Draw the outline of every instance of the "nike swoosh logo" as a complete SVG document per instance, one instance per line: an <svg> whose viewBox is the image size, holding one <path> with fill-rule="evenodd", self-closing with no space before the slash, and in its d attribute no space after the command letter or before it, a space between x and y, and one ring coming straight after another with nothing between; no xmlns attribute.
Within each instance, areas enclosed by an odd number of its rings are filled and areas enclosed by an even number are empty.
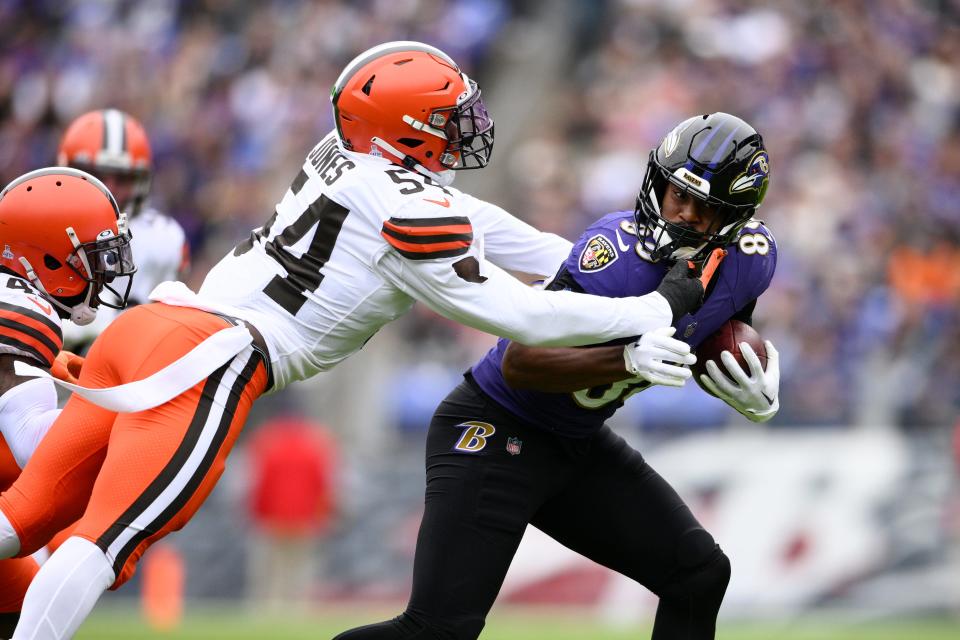
<svg viewBox="0 0 960 640"><path fill-rule="evenodd" d="M449 208L450 204L450 200L446 198L442 200L436 200L424 198L423 200L432 203L448 208Z"/></svg>
<svg viewBox="0 0 960 640"><path fill-rule="evenodd" d="M762 392L763 397L768 401L771 406L774 404L774 399L772 399L764 392Z"/></svg>
<svg viewBox="0 0 960 640"><path fill-rule="evenodd" d="M52 311L52 307L49 305L45 305L39 302L36 298L32 297L27 298L36 305L40 309L45 313L49 315Z"/></svg>
<svg viewBox="0 0 960 640"><path fill-rule="evenodd" d="M630 250L630 246L624 243L621 238L618 228L615 232L618 246L622 252L627 252Z"/></svg>

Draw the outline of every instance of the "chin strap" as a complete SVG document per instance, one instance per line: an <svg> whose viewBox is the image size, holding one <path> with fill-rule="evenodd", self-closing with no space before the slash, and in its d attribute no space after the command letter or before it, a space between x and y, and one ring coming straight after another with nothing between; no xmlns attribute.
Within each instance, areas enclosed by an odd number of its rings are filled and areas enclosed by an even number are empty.
<svg viewBox="0 0 960 640"><path fill-rule="evenodd" d="M449 186L453 181L455 176L455 172L450 170L439 173L431 171L425 167L414 157L403 153L381 138L375 136L371 138L371 143L380 147L388 153L399 159L402 165L407 168L427 177L444 187Z"/></svg>
<svg viewBox="0 0 960 640"><path fill-rule="evenodd" d="M48 301L70 318L71 321L79 326L90 324L96 318L97 310L89 305L93 291L89 283L84 301L71 307L64 304L46 290L30 263L25 257L21 256L19 260L25 271L27 279L37 290L41 292Z"/></svg>

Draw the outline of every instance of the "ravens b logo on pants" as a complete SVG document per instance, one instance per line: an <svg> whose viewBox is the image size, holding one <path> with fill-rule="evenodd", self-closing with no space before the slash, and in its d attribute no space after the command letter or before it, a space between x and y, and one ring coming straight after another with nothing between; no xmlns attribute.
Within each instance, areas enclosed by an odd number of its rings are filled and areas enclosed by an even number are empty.
<svg viewBox="0 0 960 640"><path fill-rule="evenodd" d="M485 422L475 421L467 421L456 426L465 429L452 449L458 452L472 454L478 453L486 447L488 439L495 433L495 427L491 424Z"/></svg>

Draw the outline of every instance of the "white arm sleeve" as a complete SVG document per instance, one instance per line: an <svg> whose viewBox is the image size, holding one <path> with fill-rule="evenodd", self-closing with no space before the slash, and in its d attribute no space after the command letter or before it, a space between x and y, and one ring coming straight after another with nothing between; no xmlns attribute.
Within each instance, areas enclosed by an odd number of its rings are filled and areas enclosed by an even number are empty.
<svg viewBox="0 0 960 640"><path fill-rule="evenodd" d="M503 209L495 205L475 199L472 201L483 205L470 211L470 219L474 226L482 232L483 256L503 269L541 276L553 276L571 251L573 243L555 234L543 232L513 216Z"/></svg>
<svg viewBox="0 0 960 640"><path fill-rule="evenodd" d="M7 390L0 398L0 430L18 465L23 468L46 433L60 412L57 406L57 396L54 384L50 379L38 378L25 381Z"/></svg>
<svg viewBox="0 0 960 640"><path fill-rule="evenodd" d="M669 326L673 320L668 301L655 291L642 297L609 298L565 291L546 291L528 287L493 264L486 265L484 283L468 282L457 275L452 266L456 260L407 260L392 251L385 253L377 264L378 269L385 278L406 293L446 317L471 327L531 346L575 346L601 343L618 338L638 336L655 328Z"/></svg>

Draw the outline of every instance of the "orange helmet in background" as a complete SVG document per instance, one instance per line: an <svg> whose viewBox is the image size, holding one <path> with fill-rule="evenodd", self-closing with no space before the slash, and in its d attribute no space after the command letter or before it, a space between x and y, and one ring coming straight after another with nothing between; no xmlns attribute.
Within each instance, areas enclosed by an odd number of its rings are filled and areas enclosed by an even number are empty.
<svg viewBox="0 0 960 640"><path fill-rule="evenodd" d="M74 120L67 128L59 145L57 161L61 166L68 166L82 170L95 176L104 182L117 199L120 208L132 217L139 212L149 192L152 164L151 150L145 130L139 121L122 111L115 109L103 109L85 113Z"/></svg>
<svg viewBox="0 0 960 640"><path fill-rule="evenodd" d="M111 194L97 178L80 170L64 167L49 167L24 174L7 185L0 194L0 268L23 277L49 298L63 316L82 326L94 320L97 306L124 308L133 279L126 277L126 291L121 294L111 285L117 277L131 276L136 270L131 254L125 214L121 214ZM116 299L112 301L103 301L99 295L106 288Z"/></svg>
<svg viewBox="0 0 960 640"><path fill-rule="evenodd" d="M494 123L483 104L477 84L463 73L451 58L435 47L412 41L396 41L376 46L357 56L343 71L333 87L331 98L338 135L345 148L352 151L384 156L394 162L448 184L454 176L449 171L486 167L492 153L494 137Z"/></svg>

